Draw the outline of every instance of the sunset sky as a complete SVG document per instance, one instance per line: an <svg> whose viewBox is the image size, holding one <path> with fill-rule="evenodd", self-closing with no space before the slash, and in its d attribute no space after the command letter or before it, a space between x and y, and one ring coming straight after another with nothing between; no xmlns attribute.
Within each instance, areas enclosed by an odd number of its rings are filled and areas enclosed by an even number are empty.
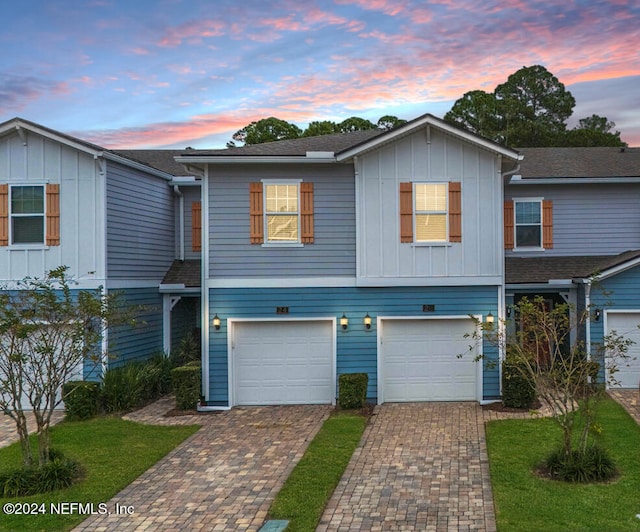
<svg viewBox="0 0 640 532"><path fill-rule="evenodd" d="M427 2L415 0L125 0L5 0L0 3L0 122L19 116L109 148L222 148L234 132L252 121L274 115L304 128L312 120L341 121L353 115L376 121L386 113L410 120L427 112L442 117L463 93L476 89L491 91L520 67L541 64L559 78L578 101L570 125L594 113L610 118L630 146L640 146L640 2L636 0L440 0Z"/></svg>

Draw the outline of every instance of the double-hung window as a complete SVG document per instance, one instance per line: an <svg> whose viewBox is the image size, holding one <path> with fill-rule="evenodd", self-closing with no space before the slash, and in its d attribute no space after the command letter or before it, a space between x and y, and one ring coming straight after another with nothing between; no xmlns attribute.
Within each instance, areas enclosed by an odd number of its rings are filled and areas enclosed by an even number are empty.
<svg viewBox="0 0 640 532"><path fill-rule="evenodd" d="M10 186L10 210L11 244L44 244L45 240L45 199L44 186L14 186Z"/></svg>
<svg viewBox="0 0 640 532"><path fill-rule="evenodd" d="M514 201L515 217L515 248L542 248L542 221L542 200L536 199L534 200L518 200Z"/></svg>
<svg viewBox="0 0 640 532"><path fill-rule="evenodd" d="M298 184L265 184L264 190L265 204L266 241L270 243L295 243L299 242L299 189Z"/></svg>
<svg viewBox="0 0 640 532"><path fill-rule="evenodd" d="M415 242L443 242L447 241L447 216L448 212L447 199L447 183L428 184L424 183L416 183L414 193L414 200Z"/></svg>
<svg viewBox="0 0 640 532"><path fill-rule="evenodd" d="M313 183L299 180L276 180L266 179L261 182L250 183L250 243L257 244L291 246L310 244L314 243L314 190Z"/></svg>

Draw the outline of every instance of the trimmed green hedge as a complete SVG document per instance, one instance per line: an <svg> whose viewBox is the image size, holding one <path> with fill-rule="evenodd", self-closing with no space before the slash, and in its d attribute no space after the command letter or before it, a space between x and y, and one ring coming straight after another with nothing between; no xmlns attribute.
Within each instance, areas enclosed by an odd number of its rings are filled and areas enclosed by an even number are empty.
<svg viewBox="0 0 640 532"><path fill-rule="evenodd" d="M503 403L506 407L526 409L531 407L536 398L535 384L532 380L526 376L526 370L517 365L518 363L507 358L503 363L502 368L502 399Z"/></svg>
<svg viewBox="0 0 640 532"><path fill-rule="evenodd" d="M65 406L65 412L67 420L85 420L94 417L98 414L100 401L101 387L100 383L87 381L69 381L63 385L63 398Z"/></svg>
<svg viewBox="0 0 640 532"><path fill-rule="evenodd" d="M368 382L368 373L353 373L351 374L343 374L339 376L339 390L338 403L341 408L346 409L352 409L363 408L366 402L366 397Z"/></svg>
<svg viewBox="0 0 640 532"><path fill-rule="evenodd" d="M185 410L195 409L200 399L201 393L201 368L199 363L191 363L184 366L178 367L171 370L171 375L173 388L176 399L176 405L178 409Z"/></svg>

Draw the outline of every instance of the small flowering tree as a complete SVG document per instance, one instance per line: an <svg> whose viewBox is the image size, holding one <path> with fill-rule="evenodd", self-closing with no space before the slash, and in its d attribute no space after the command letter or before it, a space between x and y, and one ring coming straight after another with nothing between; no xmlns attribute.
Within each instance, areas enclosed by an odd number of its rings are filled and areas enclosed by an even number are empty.
<svg viewBox="0 0 640 532"><path fill-rule="evenodd" d="M524 381L534 388L536 396L543 406L547 407L562 431L562 438L560 455L567 459L588 453L595 444L594 437L601 430L597 420L597 404L605 395L605 378L613 385L617 369L628 357L628 348L632 342L613 332L605 336L601 345L591 347L595 356L589 357L584 342L574 338L580 338L580 332L591 315L591 308L578 313L570 304L560 304L550 309L542 297L536 297L532 299L524 298L514 305L512 314L514 318L497 324L478 323L480 332L475 335L477 340L482 339L502 348L511 371L519 372Z"/></svg>
<svg viewBox="0 0 640 532"><path fill-rule="evenodd" d="M27 278L19 282L15 290L0 291L0 411L14 420L20 442L24 466L28 467L34 464L25 410L30 408L34 415L38 438L38 465L42 466L49 461L50 441L49 430L54 409L62 402L62 384L77 376L86 360L97 362L101 359L101 341L106 325L132 323L132 310L120 306L117 294L106 295L100 290L83 290L75 292L71 290L66 266L49 271L43 279Z"/></svg>

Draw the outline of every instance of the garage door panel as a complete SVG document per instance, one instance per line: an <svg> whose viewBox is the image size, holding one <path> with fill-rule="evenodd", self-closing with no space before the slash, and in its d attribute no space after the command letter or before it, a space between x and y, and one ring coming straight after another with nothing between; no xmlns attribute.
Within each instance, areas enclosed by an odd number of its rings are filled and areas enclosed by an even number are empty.
<svg viewBox="0 0 640 532"><path fill-rule="evenodd" d="M629 313L609 313L607 326L608 332L614 331L618 334L634 342L628 349L629 360L617 362L618 370L614 377L618 383L612 387L629 388L638 388L640 381L640 329L637 328L640 323L640 312L631 312Z"/></svg>
<svg viewBox="0 0 640 532"><path fill-rule="evenodd" d="M473 332L475 325L471 319L415 320L383 320L381 350L383 400L389 402L440 400L477 400L477 367L471 355L459 359L456 355L467 352L469 342L464 336Z"/></svg>
<svg viewBox="0 0 640 532"><path fill-rule="evenodd" d="M235 324L235 340L232 352L234 372L235 404L245 405L258 404L302 404L331 403L334 395L333 344L333 321L303 321L301 322L251 322Z"/></svg>

